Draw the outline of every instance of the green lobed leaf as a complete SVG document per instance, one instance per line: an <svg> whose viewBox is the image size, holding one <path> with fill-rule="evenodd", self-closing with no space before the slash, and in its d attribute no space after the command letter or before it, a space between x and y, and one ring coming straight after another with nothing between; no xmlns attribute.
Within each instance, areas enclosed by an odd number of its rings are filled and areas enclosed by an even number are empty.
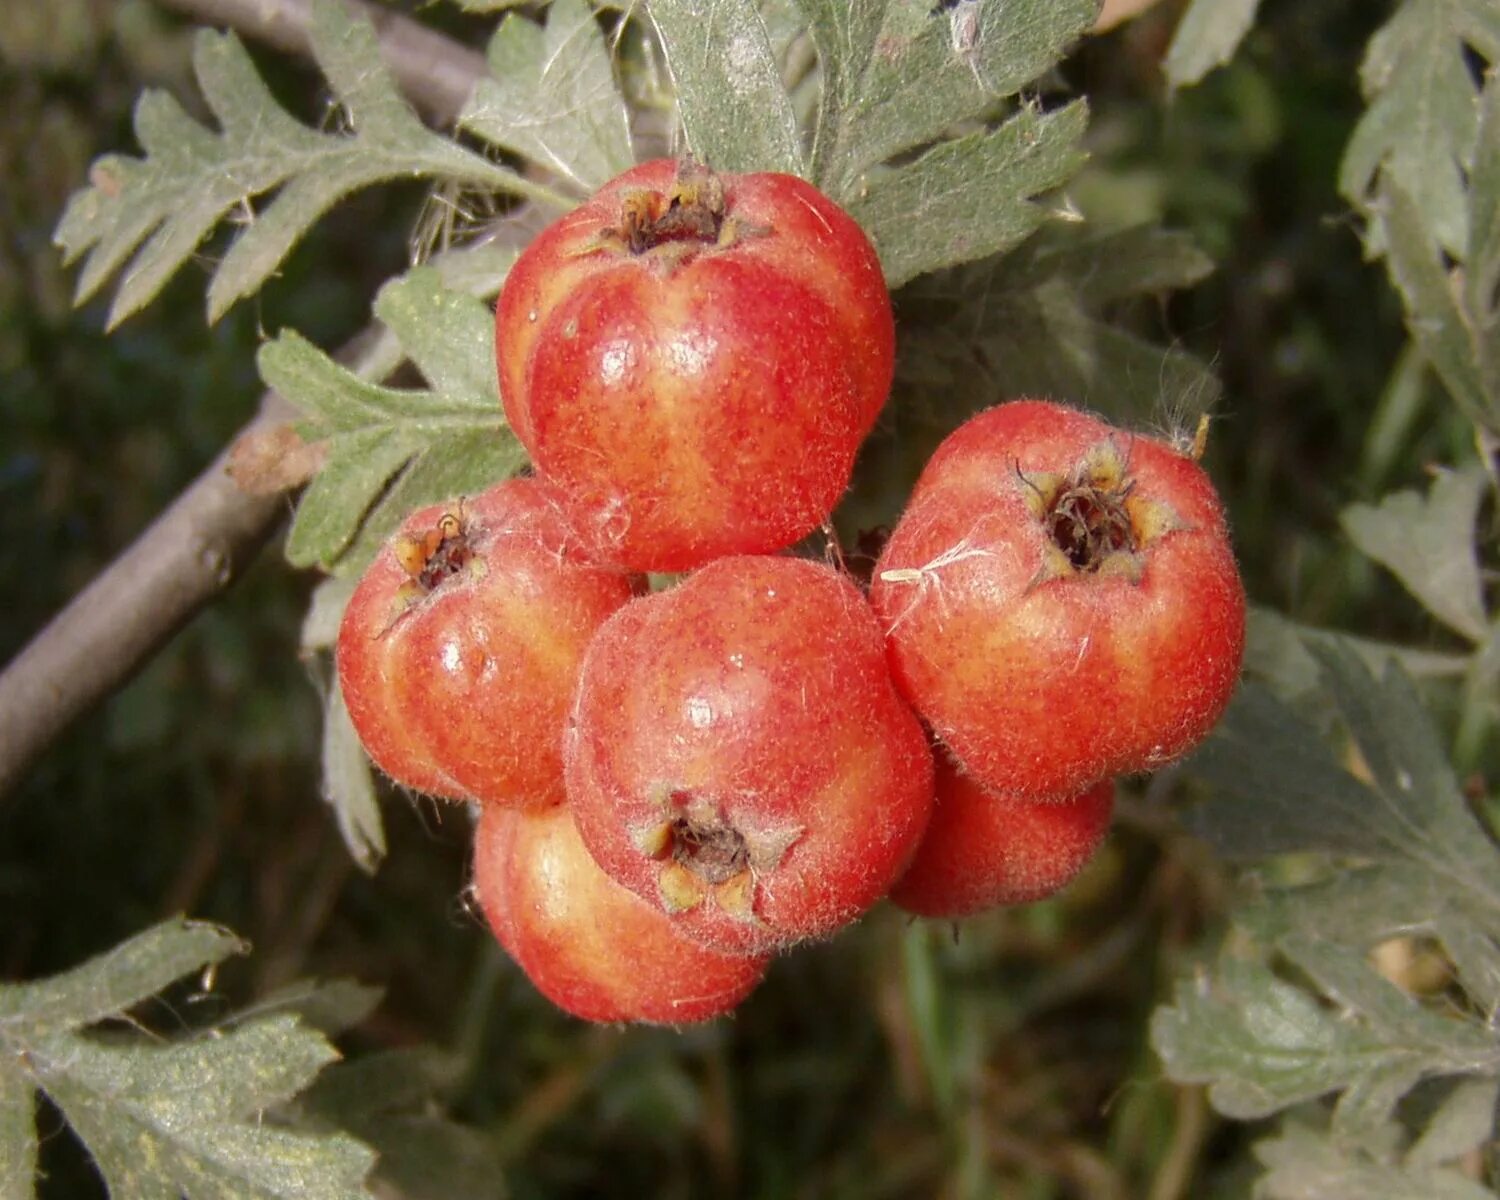
<svg viewBox="0 0 1500 1200"><path fill-rule="evenodd" d="M1289 938L1311 931L1319 940L1367 951L1392 938L1431 937L1442 945L1472 1003L1482 1011L1491 1011L1500 996L1500 928L1493 913L1426 867L1411 863L1388 863L1335 871L1326 878L1307 885L1270 890L1257 902L1236 913L1236 922L1265 945L1284 945Z"/></svg>
<svg viewBox="0 0 1500 1200"><path fill-rule="evenodd" d="M319 651L331 651L335 645L345 609L359 580L351 578L330 577L321 581L313 590L307 613L305 613L299 641L299 650L303 658L309 658Z"/></svg>
<svg viewBox="0 0 1500 1200"><path fill-rule="evenodd" d="M382 288L374 304L375 315L397 336L403 348L435 392L480 413L493 414L500 406L495 360L494 314L488 306L470 295L448 286L435 269L416 268Z"/></svg>
<svg viewBox="0 0 1500 1200"><path fill-rule="evenodd" d="M387 853L386 839L370 763L351 721L336 678L330 688L325 708L322 749L322 795L332 809L343 841L355 863L368 874L373 874Z"/></svg>
<svg viewBox="0 0 1500 1200"><path fill-rule="evenodd" d="M1002 257L918 277L896 295L902 330L893 395L879 426L862 450L851 489L836 516L844 535L894 523L907 491L941 438L973 411L1018 395L1044 395L1092 406L1123 422L1192 431L1197 412L1211 405L1219 387L1208 368L1192 356L1149 343L1110 325L1098 310L1114 303L1191 284L1207 274L1212 263L1183 235L1144 227L1102 234L1054 223Z"/></svg>
<svg viewBox="0 0 1500 1200"><path fill-rule="evenodd" d="M413 509L479 490L515 472L526 460L506 425L499 401L494 363L493 318L483 301L447 287L436 269L418 269L384 288L375 310L432 385L430 389L396 389L373 384L334 362L295 332L287 331L261 348L258 360L263 379L312 418L309 435L328 437L327 463L303 494L285 547L289 561L345 573L361 569L381 543Z"/></svg>
<svg viewBox="0 0 1500 1200"><path fill-rule="evenodd" d="M936 6L922 0L799 0L818 54L824 84L813 145L812 180L839 202L849 204L862 192L865 174L873 167L905 151L929 145L966 120L985 113L1057 63L1070 43L1090 26L1098 12L1096 0L959 0L957 4Z"/></svg>
<svg viewBox="0 0 1500 1200"><path fill-rule="evenodd" d="M1431 1117L1421 1135L1404 1156L1407 1167L1425 1168L1453 1162L1490 1139L1494 1131L1496 1106L1500 1099L1500 1080L1492 1078L1477 1078L1459 1081L1444 1102Z"/></svg>
<svg viewBox="0 0 1500 1200"><path fill-rule="evenodd" d="M1470 654L1438 652L1337 633L1297 623L1272 610L1252 605L1248 612L1245 660L1245 674L1267 684L1282 700L1293 701L1316 690L1320 683L1319 665L1309 649L1315 645L1337 643L1348 647L1375 673L1382 672L1393 662L1414 679L1460 679L1470 670L1473 660Z"/></svg>
<svg viewBox="0 0 1500 1200"><path fill-rule="evenodd" d="M1438 245L1451 254L1462 256L1468 237L1463 173L1473 162L1477 122L1476 89L1464 57L1467 44L1493 62L1500 58L1500 9L1490 0L1406 0L1369 42L1360 77L1369 105L1349 141L1340 171L1340 190L1350 202L1361 209L1378 208L1377 178L1382 176L1409 197Z"/></svg>
<svg viewBox="0 0 1500 1200"><path fill-rule="evenodd" d="M1442 252L1414 198L1392 179L1382 180L1376 221L1384 231L1389 272L1402 297L1408 331L1467 418L1493 429L1500 429L1500 391L1490 391L1480 370L1481 353L1473 341L1473 328L1461 306Z"/></svg>
<svg viewBox="0 0 1500 1200"><path fill-rule="evenodd" d="M220 128L216 133L198 124L167 93L145 92L136 109L136 132L145 153L139 160L109 155L91 169L92 186L71 198L54 236L69 262L84 257L75 300L85 302L130 259L111 307L111 327L150 301L220 222L232 216L241 229L215 271L207 296L210 321L260 286L312 224L341 196L372 183L415 175L434 177L558 203L555 194L425 128L397 90L382 62L374 29L334 0L314 0L310 33L314 53L347 116L352 134L321 133L298 123L276 103L236 36L203 30L195 40L194 72ZM254 211L254 198L273 189L281 189L262 213Z"/></svg>
<svg viewBox="0 0 1500 1200"><path fill-rule="evenodd" d="M505 17L488 45L489 75L480 81L457 121L459 126L552 170L589 193L633 163L625 104L615 82L608 49L592 8L583 0L553 0L543 26L516 12Z"/></svg>
<svg viewBox="0 0 1500 1200"><path fill-rule="evenodd" d="M1268 1170L1258 1183L1256 1195L1271 1200L1494 1200L1494 1193L1452 1169L1420 1165L1401 1165L1375 1157L1352 1144L1300 1123L1288 1123L1277 1137L1257 1142L1253 1152Z"/></svg>
<svg viewBox="0 0 1500 1200"><path fill-rule="evenodd" d="M1430 717L1406 674L1393 662L1378 681L1349 647L1335 643L1308 646L1321 671L1324 689L1368 768L1370 783L1354 778L1308 723L1266 690L1253 684L1241 688L1213 737L1189 760L1187 770L1212 784L1213 794L1189 814L1189 824L1229 858L1249 858L1289 852L1312 851L1362 855L1381 862L1414 862L1470 893L1500 915L1500 855L1466 805Z"/></svg>
<svg viewBox="0 0 1500 1200"><path fill-rule="evenodd" d="M0 1054L0 1196L19 1197L31 1195L37 1171L38 1145L35 1122L34 1088L30 1080L7 1061L8 1055Z"/></svg>
<svg viewBox="0 0 1500 1200"><path fill-rule="evenodd" d="M1138 229L1101 234L1053 225L1002 258L920 279L903 292L929 319L909 322L913 352L897 365L900 372L955 372L981 405L1024 394L1051 396L1094 408L1119 420L1141 423L1169 419L1176 428L1192 430L1198 413L1211 408L1219 388L1208 368L1185 353L1152 345L1104 321L1100 309L1124 299L1190 285L1206 275L1212 264L1181 235ZM924 349L932 355L926 362L915 361ZM951 429L951 413L941 417Z"/></svg>
<svg viewBox="0 0 1500 1200"><path fill-rule="evenodd" d="M229 1196L271 1200L340 1200L367 1195L363 1182L375 1159L369 1149L346 1134L310 1134L289 1130L266 1118L266 1110L288 1100L337 1056L322 1036L283 1015L166 1044L59 1033L30 1049L29 1070L88 1148L113 1196Z"/></svg>
<svg viewBox="0 0 1500 1200"><path fill-rule="evenodd" d="M1334 1117L1334 1131L1351 1138L1366 1136L1388 1119L1396 1102L1424 1077L1494 1072L1500 1065L1500 1039L1484 1023L1429 1008L1372 970L1364 949L1344 944L1307 925L1280 939L1279 947L1334 1003L1343 1022L1357 1022L1384 1047L1365 1061L1352 1060L1346 1066L1347 1078Z"/></svg>
<svg viewBox="0 0 1500 1200"><path fill-rule="evenodd" d="M1363 1024L1345 1021L1302 989L1280 979L1263 963L1223 958L1211 977L1178 983L1172 1005L1157 1010L1151 1022L1151 1039L1171 1078L1179 1082L1208 1084L1211 1103L1224 1115L1243 1120L1262 1118L1301 1102L1323 1096L1348 1084L1352 1065L1367 1061L1382 1063L1389 1048Z"/></svg>
<svg viewBox="0 0 1500 1200"><path fill-rule="evenodd" d="M1412 490L1387 495L1378 506L1355 504L1341 513L1341 525L1361 551L1389 568L1425 607L1448 626L1478 644L1489 635L1474 539L1478 512L1488 484L1484 469L1477 467L1464 471L1443 471L1438 473L1426 497Z"/></svg>
<svg viewBox="0 0 1500 1200"><path fill-rule="evenodd" d="M1469 176L1470 238L1464 273L1464 310L1476 352L1481 383L1495 410L1500 408L1500 75L1492 71L1481 97L1480 117L1475 163Z"/></svg>
<svg viewBox="0 0 1500 1200"><path fill-rule="evenodd" d="M1175 91L1198 83L1212 70L1230 60L1254 22L1260 0L1192 0L1177 26L1163 62L1163 67L1169 88Z"/></svg>
<svg viewBox="0 0 1500 1200"><path fill-rule="evenodd" d="M303 979L274 990L252 1005L237 1011L221 1025L226 1027L274 1014L293 1013L306 1025L329 1037L346 1032L363 1022L380 1004L384 996L383 988L363 984L351 979L319 980Z"/></svg>
<svg viewBox="0 0 1500 1200"><path fill-rule="evenodd" d="M46 979L20 984L0 985L0 1037L30 1040L60 1031L78 1028L121 1014L186 975L246 952L249 946L228 930L208 923L175 918L152 927L78 967Z"/></svg>
<svg viewBox="0 0 1500 1200"><path fill-rule="evenodd" d="M870 176L868 190L848 206L879 250L888 285L894 288L921 273L995 254L1020 242L1041 224L1047 213L1033 197L1062 185L1081 167L1085 156L1079 144L1087 124L1087 107L1081 100L1047 115L1028 105L995 130L943 142L910 163Z"/></svg>
<svg viewBox="0 0 1500 1200"><path fill-rule="evenodd" d="M350 1130L377 1150L380 1158L374 1179L408 1200L498 1200L506 1194L503 1169L490 1139L441 1115L441 1099L462 1082L466 1070L463 1061L428 1046L374 1053L328 1068L298 1101L298 1110L305 1122Z"/></svg>
<svg viewBox="0 0 1500 1200"><path fill-rule="evenodd" d="M723 171L778 171L805 176L806 166L796 119L762 13L754 0L650 0L648 11L657 30L676 89L678 109L689 150L701 160Z"/></svg>

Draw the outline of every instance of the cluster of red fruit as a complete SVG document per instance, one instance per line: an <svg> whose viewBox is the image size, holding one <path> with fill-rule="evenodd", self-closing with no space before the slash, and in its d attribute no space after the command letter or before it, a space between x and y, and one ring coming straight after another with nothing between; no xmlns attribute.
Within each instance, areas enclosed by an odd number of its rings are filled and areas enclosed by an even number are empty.
<svg viewBox="0 0 1500 1200"><path fill-rule="evenodd" d="M337 644L341 686L356 728L376 764L411 789L479 802L473 886L496 936L546 996L589 1020L691 1023L732 1009L760 979L771 954L846 926L886 895L910 912L945 918L1039 898L1068 883L1098 846L1111 816L1114 775L1161 766L1198 741L1217 719L1237 678L1245 604L1216 494L1191 455L1054 404L1022 400L985 411L952 434L930 461L865 590L839 568L780 552L825 524L891 386L893 317L876 254L852 218L805 182L781 174L723 175L664 160L635 167L539 236L513 267L497 308L497 347L504 411L537 470L467 500L415 513L357 587ZM665 590L646 591L643 572L690 572Z"/></svg>

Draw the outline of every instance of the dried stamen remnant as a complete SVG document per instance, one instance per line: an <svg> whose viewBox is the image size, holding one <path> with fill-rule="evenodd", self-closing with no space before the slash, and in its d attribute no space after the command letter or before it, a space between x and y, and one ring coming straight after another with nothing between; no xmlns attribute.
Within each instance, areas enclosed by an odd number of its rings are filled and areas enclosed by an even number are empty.
<svg viewBox="0 0 1500 1200"><path fill-rule="evenodd" d="M1140 494L1129 472L1127 457L1112 441L1096 444L1069 473L1028 473L1017 469L1030 509L1041 524L1051 548L1039 579L1078 574L1122 575L1137 580L1142 569L1142 552L1157 538L1183 526L1170 507Z"/></svg>
<svg viewBox="0 0 1500 1200"><path fill-rule="evenodd" d="M749 849L743 836L731 826L719 822L700 823L685 815L674 818L671 823L671 855L673 860L690 868L710 885L720 884L746 870L750 863Z"/></svg>
<svg viewBox="0 0 1500 1200"><path fill-rule="evenodd" d="M420 536L402 536L394 544L394 552L402 568L425 593L435 590L441 583L462 571L473 560L473 550L461 503L455 511L445 511L433 527Z"/></svg>
<svg viewBox="0 0 1500 1200"><path fill-rule="evenodd" d="M1076 570L1088 572L1097 570L1109 556L1122 551L1131 554L1137 547L1133 528L1125 502L1131 489L1129 482L1117 487L1101 486L1092 479L1067 483L1052 500L1045 519L1048 534Z"/></svg>

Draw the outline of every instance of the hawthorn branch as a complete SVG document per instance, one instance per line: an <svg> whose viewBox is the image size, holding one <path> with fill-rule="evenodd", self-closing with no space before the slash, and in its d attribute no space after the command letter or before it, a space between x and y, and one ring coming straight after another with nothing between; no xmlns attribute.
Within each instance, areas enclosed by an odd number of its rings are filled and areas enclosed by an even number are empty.
<svg viewBox="0 0 1500 1200"><path fill-rule="evenodd" d="M36 760L73 721L129 680L172 635L234 582L261 549L286 512L292 490L251 495L226 472L235 444L285 425L297 415L289 403L269 390L262 397L256 417L152 525L49 623L0 674L0 797L12 789ZM378 29L385 58L406 95L434 122L451 125L485 67L483 56L406 18L360 3ZM289 51L308 53L309 0L158 0L204 22L226 24ZM338 357L357 356L373 330L365 330Z"/></svg>
<svg viewBox="0 0 1500 1200"><path fill-rule="evenodd" d="M368 18L378 33L382 55L402 91L431 123L445 128L454 125L475 84L487 69L483 55L401 14L361 0L343 0L348 7ZM292 54L310 57L311 0L156 0L159 5L178 12L202 24L224 26Z"/></svg>

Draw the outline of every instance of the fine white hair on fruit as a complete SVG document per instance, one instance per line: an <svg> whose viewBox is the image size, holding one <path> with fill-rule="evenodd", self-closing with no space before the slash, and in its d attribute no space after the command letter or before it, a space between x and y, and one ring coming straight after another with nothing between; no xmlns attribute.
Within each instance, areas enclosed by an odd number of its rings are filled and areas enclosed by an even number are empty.
<svg viewBox="0 0 1500 1200"><path fill-rule="evenodd" d="M900 625L930 591L935 596L943 616L947 611L942 589L941 571L959 562L978 557L993 557L993 551L971 543L972 532L922 566L915 568L900 568L882 571L879 578L884 583L916 586L909 601L887 631L892 632Z"/></svg>

